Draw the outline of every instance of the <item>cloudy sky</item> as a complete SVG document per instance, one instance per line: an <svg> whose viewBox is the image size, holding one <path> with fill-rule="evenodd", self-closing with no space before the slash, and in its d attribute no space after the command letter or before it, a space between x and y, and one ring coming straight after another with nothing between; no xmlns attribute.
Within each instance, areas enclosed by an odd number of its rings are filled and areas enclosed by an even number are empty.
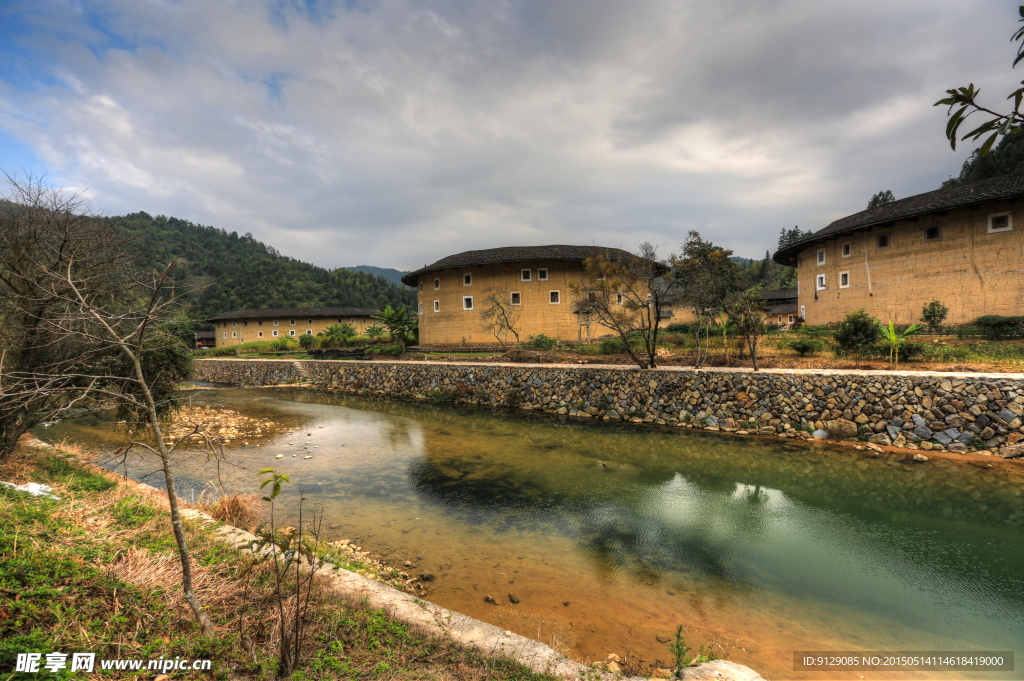
<svg viewBox="0 0 1024 681"><path fill-rule="evenodd" d="M819 229L838 217L862 210L873 193L889 188L900 198L933 189L959 170L971 147L951 151L944 137L945 110L931 107L947 88L973 81L996 108L1024 75L1011 69L1017 4L1003 1L657 0L435 0L306 0L0 0L0 169L45 172L53 183L87 191L96 210L113 215L144 210L253 235L288 255L329 267L365 264L411 269L458 251L499 246L562 243L632 247L644 239L660 244L663 255L677 249L689 229L750 258L774 248L781 228Z"/></svg>

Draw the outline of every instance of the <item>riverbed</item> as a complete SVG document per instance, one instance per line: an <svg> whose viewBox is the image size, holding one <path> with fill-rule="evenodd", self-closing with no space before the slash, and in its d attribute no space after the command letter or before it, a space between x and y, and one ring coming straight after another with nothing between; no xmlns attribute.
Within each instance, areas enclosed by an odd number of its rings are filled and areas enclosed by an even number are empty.
<svg viewBox="0 0 1024 681"><path fill-rule="evenodd" d="M220 476L229 490L255 491L260 468L272 467L292 478L275 512L283 524L294 524L300 486L306 499L304 512L323 508L326 540L346 538L416 574L432 574L427 599L551 645L582 661L632 653L651 663L670 661L668 642L680 623L695 651L703 642L768 678L824 678L793 671L793 651L1010 651L1024 640L1024 476L936 459L923 463L846 448L662 428L639 429L617 424L338 394L299 388L197 390L191 397L193 407L236 411L261 425L258 431L234 432ZM111 451L125 442L125 431L92 417L36 430L50 442L68 438ZM218 473L205 456L188 451L175 455L180 495L188 499L209 490ZM827 678L967 678L971 673L828 673ZM161 487L155 461L133 456L123 463L129 475ZM1024 678L1020 670L1000 678Z"/></svg>

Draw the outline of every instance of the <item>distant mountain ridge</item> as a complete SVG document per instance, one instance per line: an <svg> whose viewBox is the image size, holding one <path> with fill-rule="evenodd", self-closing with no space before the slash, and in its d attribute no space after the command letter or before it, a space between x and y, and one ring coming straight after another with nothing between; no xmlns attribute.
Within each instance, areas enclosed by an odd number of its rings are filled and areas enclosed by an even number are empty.
<svg viewBox="0 0 1024 681"><path fill-rule="evenodd" d="M247 233L243 235L171 217L153 217L143 212L107 219L131 241L129 247L135 252L134 263L141 271L162 269L176 257L183 257L176 271L176 285L187 287L207 285L204 289L192 295L188 301L190 319L199 320L208 319L228 311L245 309L315 307L361 307L381 309L386 305L416 307L416 292L411 288L395 284L390 278L344 268L330 270L286 256Z"/></svg>
<svg viewBox="0 0 1024 681"><path fill-rule="evenodd" d="M377 276L386 278L398 286L404 286L401 281L401 277L409 273L409 271L403 271L392 268L386 268L364 265L344 268L352 271L368 273Z"/></svg>

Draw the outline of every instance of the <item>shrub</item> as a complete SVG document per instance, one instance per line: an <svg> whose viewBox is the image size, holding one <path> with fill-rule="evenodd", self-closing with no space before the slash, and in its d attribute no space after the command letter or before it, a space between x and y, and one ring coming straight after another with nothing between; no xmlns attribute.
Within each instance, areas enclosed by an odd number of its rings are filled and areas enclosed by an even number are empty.
<svg viewBox="0 0 1024 681"><path fill-rule="evenodd" d="M536 336L530 336L527 342L523 343L523 348L534 350L551 350L558 346L558 340L544 334L540 334Z"/></svg>
<svg viewBox="0 0 1024 681"><path fill-rule="evenodd" d="M880 337L880 329L877 321L862 308L847 315L840 323L835 333L835 339L841 354L846 355L852 355L858 358L871 350Z"/></svg>
<svg viewBox="0 0 1024 681"><path fill-rule="evenodd" d="M666 327L665 331L669 333L684 335L691 335L696 333L696 325L687 323L674 323Z"/></svg>
<svg viewBox="0 0 1024 681"><path fill-rule="evenodd" d="M936 299L934 299L923 307L921 319L932 333L938 333L941 325L945 320L950 309Z"/></svg>
<svg viewBox="0 0 1024 681"><path fill-rule="evenodd" d="M984 337L988 340L1007 340L1024 338L1024 316L1015 316L1005 317L997 315L985 315L975 320L975 326L981 327Z"/></svg>
<svg viewBox="0 0 1024 681"><path fill-rule="evenodd" d="M613 338L609 339L605 339L600 342L599 349L602 354L612 354L623 353L627 352L625 343L620 338Z"/></svg>
<svg viewBox="0 0 1024 681"><path fill-rule="evenodd" d="M369 355L381 355L398 356L402 354L403 348L398 344L391 346L368 348L365 352Z"/></svg>
<svg viewBox="0 0 1024 681"><path fill-rule="evenodd" d="M808 354L816 354L822 350L824 346L823 342L819 340L797 338L788 343L789 347L803 357Z"/></svg>
<svg viewBox="0 0 1024 681"><path fill-rule="evenodd" d="M311 334L304 334L299 337L299 344L302 348L307 350L315 348L318 342L316 337Z"/></svg>

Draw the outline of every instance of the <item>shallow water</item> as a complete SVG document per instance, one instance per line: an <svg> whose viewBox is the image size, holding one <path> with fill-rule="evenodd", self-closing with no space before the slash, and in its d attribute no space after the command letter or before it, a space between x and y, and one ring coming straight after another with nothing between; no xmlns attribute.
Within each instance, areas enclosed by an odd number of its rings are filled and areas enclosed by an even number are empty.
<svg viewBox="0 0 1024 681"><path fill-rule="evenodd" d="M667 641L679 624L685 625L688 644L717 643L729 659L749 665L768 678L925 678L926 674L850 672L807 674L793 671L793 650L1012 650L1024 640L1024 541L1021 478L941 461L910 465L845 449L688 431L641 429L620 425L400 402L296 389L226 390L195 392L194 404L222 406L302 430L296 435L279 432L228 445L229 466L220 473L228 489L256 490L258 469L270 466L292 477L277 512L283 523L294 524L300 484L309 505L323 505L327 540L347 538L393 561L413 561L415 573L433 572L428 599L558 647L580 661L633 651L649 662L670 660ZM105 422L81 419L38 430L39 437L53 441L66 437L112 448L125 438ZM181 497L206 490L217 472L199 455L183 453L175 460ZM137 479L157 468L153 461L132 457L125 465ZM1024 678L1021 671L978 678ZM970 673L951 672L927 677L966 678ZM163 477L151 474L145 481L160 487ZM494 596L501 606L485 604L484 595Z"/></svg>

